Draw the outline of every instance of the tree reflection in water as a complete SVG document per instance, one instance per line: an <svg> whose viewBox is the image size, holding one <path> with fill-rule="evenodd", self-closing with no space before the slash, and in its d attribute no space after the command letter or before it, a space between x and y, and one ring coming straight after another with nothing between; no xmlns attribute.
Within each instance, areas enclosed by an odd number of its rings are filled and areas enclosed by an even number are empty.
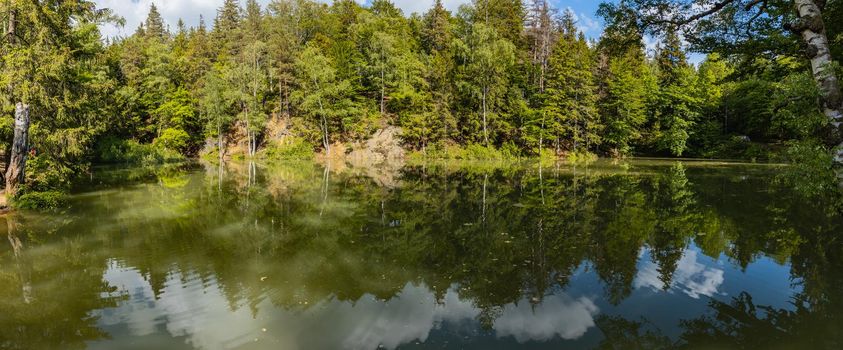
<svg viewBox="0 0 843 350"><path fill-rule="evenodd" d="M337 163L329 169L309 163L268 166L232 163L225 167L189 165L148 169L102 171L72 199L72 207L59 213L7 215L9 245L0 252L0 348L81 348L138 337L139 342L164 341L154 336L178 337L182 346L215 349L259 340L265 347L316 348L385 348L430 344L487 347L494 343L574 344L578 347L628 348L722 347L833 347L840 341L841 277L840 216L827 199L805 196L774 180L777 167L637 161L621 166L601 162L587 167L556 166L430 165L391 170L349 168ZM788 269L790 287L764 300L791 300L768 306L756 305L748 289L763 290L762 277L754 268ZM680 321L670 319L661 304L702 305Z"/></svg>

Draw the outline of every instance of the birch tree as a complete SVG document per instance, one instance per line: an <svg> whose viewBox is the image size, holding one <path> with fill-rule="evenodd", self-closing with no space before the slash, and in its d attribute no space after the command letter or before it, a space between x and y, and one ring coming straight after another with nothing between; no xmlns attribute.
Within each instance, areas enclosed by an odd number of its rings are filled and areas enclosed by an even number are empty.
<svg viewBox="0 0 843 350"><path fill-rule="evenodd" d="M671 28L680 28L692 47L702 50L715 48L723 51L757 53L786 49L788 45L781 39L791 33L799 43L800 50L810 62L811 71L821 96L820 106L828 121L826 142L835 146L835 162L843 165L843 134L840 130L843 119L843 96L838 78L833 72L833 62L824 13L829 1L825 0L623 0L616 4L607 3L601 4L605 14L632 8L634 15L633 23L654 33L660 33Z"/></svg>
<svg viewBox="0 0 843 350"><path fill-rule="evenodd" d="M468 90L476 102L481 121L482 140L486 147L490 145L489 127L490 119L495 116L496 108L507 90L507 72L515 62L515 46L507 40L500 37L494 29L481 23L474 23L471 27L467 37L457 44L461 51L461 57L464 61L467 79L463 84L463 88Z"/></svg>

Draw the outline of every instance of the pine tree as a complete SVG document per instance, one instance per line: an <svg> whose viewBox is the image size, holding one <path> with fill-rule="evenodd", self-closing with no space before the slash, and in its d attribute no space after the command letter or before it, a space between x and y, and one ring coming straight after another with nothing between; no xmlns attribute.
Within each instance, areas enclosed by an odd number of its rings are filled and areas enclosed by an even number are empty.
<svg viewBox="0 0 843 350"><path fill-rule="evenodd" d="M641 128L647 119L647 95L646 76L648 69L642 55L638 50L630 50L623 56L609 58L609 77L607 82L606 95L602 102L601 107L605 128L603 135L603 139L611 154L615 156L624 156L629 155L634 144L638 142L641 137Z"/></svg>
<svg viewBox="0 0 843 350"><path fill-rule="evenodd" d="M526 15L524 6L521 0L473 0L475 15L474 22L480 22L494 29L503 38L520 48L522 48L525 42L523 36Z"/></svg>
<svg viewBox="0 0 843 350"><path fill-rule="evenodd" d="M219 50L219 55L223 58L236 56L237 53L242 46L241 38L242 36L240 25L242 19L241 10L237 0L225 0L222 6L218 11L214 23L212 38Z"/></svg>
<svg viewBox="0 0 843 350"><path fill-rule="evenodd" d="M202 83L202 79L211 68L214 59L216 55L206 28L204 18L200 15L198 27L190 32L185 55L186 59L185 78L186 82L192 87L191 91L196 91Z"/></svg>
<svg viewBox="0 0 843 350"><path fill-rule="evenodd" d="M145 33L148 38L152 38L158 40L165 40L170 35L167 31L166 26L161 15L157 9L154 3L151 3L149 13L145 21Z"/></svg>
<svg viewBox="0 0 843 350"><path fill-rule="evenodd" d="M432 112L435 122L429 122L431 132L428 133L427 140L434 142L454 135L457 129L457 123L451 111L454 87L453 83L454 57L452 46L453 37L450 13L445 9L441 0L436 0L433 7L424 15L424 24L421 41L427 55L427 69L426 78L433 105ZM426 141L422 146L426 146Z"/></svg>
<svg viewBox="0 0 843 350"><path fill-rule="evenodd" d="M427 53L440 52L446 49L450 45L451 37L450 13L444 7L442 0L436 0L433 7L424 15L424 26L422 34L422 43Z"/></svg>
<svg viewBox="0 0 843 350"><path fill-rule="evenodd" d="M660 82L665 85L675 84L679 82L682 70L689 67L686 54L682 48L680 40L676 30L671 30L666 33L657 55L656 60L660 73Z"/></svg>
<svg viewBox="0 0 843 350"><path fill-rule="evenodd" d="M263 20L262 11L259 3L255 0L247 0L245 11L245 15L243 20L242 27L245 42L265 41L265 36L263 28Z"/></svg>
<svg viewBox="0 0 843 350"><path fill-rule="evenodd" d="M564 147L573 152L590 152L600 141L598 134L601 127L596 107L597 95L592 69L593 65L592 54L586 40L582 34L577 34L573 14L566 10L561 23L561 37L549 59L549 72L542 113L550 133L554 136L557 153Z"/></svg>
<svg viewBox="0 0 843 350"><path fill-rule="evenodd" d="M600 75L600 110L605 128L602 134L604 145L610 155L617 157L629 155L635 146L640 145L643 132L643 126L647 122L649 102L648 95L652 92L650 87L654 81L645 55L642 36L638 30L616 21L606 28L598 46L601 67L598 71Z"/></svg>
<svg viewBox="0 0 843 350"><path fill-rule="evenodd" d="M674 29L666 34L656 57L656 64L660 89L655 105L655 113L657 117L650 136L656 150L663 151L668 151L674 155L679 156L685 152L690 135L689 131L693 127L698 114L699 99L694 95L695 72L688 64L677 33Z"/></svg>

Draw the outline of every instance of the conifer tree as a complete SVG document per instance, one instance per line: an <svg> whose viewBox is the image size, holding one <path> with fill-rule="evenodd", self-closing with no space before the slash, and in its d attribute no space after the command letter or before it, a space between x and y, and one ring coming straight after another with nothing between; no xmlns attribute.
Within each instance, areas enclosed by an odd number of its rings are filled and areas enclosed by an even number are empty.
<svg viewBox="0 0 843 350"><path fill-rule="evenodd" d="M614 21L605 30L600 40L598 49L605 64L601 77L600 111L605 128L602 134L605 148L609 154L616 157L629 155L635 146L641 143L643 125L647 122L649 102L648 96L654 91L655 80L650 71L644 50L643 39L639 31L635 27L624 26L622 22Z"/></svg>
<svg viewBox="0 0 843 350"><path fill-rule="evenodd" d="M693 127L698 114L697 109L699 101L693 91L695 75L693 68L689 66L678 35L675 31L669 31L664 37L656 57L656 64L660 89L654 108L656 117L650 136L656 150L669 152L674 155L679 156L685 152L690 135L689 131Z"/></svg>
<svg viewBox="0 0 843 350"><path fill-rule="evenodd" d="M165 40L169 35L166 26L162 17L154 3L151 3L149 13L144 23L145 25L145 33L147 37L157 40Z"/></svg>
<svg viewBox="0 0 843 350"><path fill-rule="evenodd" d="M641 128L647 119L647 77L648 69L642 55L636 50L631 50L622 56L609 58L609 75L606 94L602 102L601 107L605 129L603 135L604 142L612 156L624 156L629 155L633 146L641 139Z"/></svg>
<svg viewBox="0 0 843 350"><path fill-rule="evenodd" d="M520 0L473 0L474 8L474 22L480 22L492 28L503 38L507 40L518 48L521 48L525 42L523 39L524 25L526 17L524 3Z"/></svg>
<svg viewBox="0 0 843 350"><path fill-rule="evenodd" d="M202 79L211 68L215 55L214 49L212 46L211 39L205 24L204 18L200 15L198 27L193 30L190 33L185 54L186 63L185 74L185 79L191 87L191 91L198 91L202 83Z"/></svg>
<svg viewBox="0 0 843 350"><path fill-rule="evenodd" d="M424 24L421 41L427 55L427 84L429 88L433 105L432 110L434 120L431 124L429 135L427 139L434 142L453 135L457 128L457 122L452 114L453 90L453 81L452 76L454 68L454 56L452 48L453 37L450 13L445 9L441 0L436 0L433 7L423 17Z"/></svg>
<svg viewBox="0 0 843 350"><path fill-rule="evenodd" d="M578 33L572 12L566 10L561 21L561 37L549 59L549 72L542 113L547 120L546 124L555 140L554 145L558 153L564 148L573 152L589 152L601 141L597 134L601 127L596 107L596 87L593 75L593 65L592 54L584 36Z"/></svg>
<svg viewBox="0 0 843 350"><path fill-rule="evenodd" d="M467 91L479 110L479 123L472 119L471 124L480 124L479 132L482 137L481 141L487 146L491 146L490 135L490 124L494 125L498 122L500 110L508 92L508 78L506 74L515 63L515 48L512 43L505 39L500 37L495 29L482 23L475 23L471 27L467 37L458 44L461 48L461 57L465 62L465 68L466 79L462 84L463 88ZM473 127L472 128L470 132L476 132Z"/></svg>
<svg viewBox="0 0 843 350"><path fill-rule="evenodd" d="M214 23L212 37L219 51L219 55L224 58L236 56L242 44L240 39L242 35L240 24L242 20L241 9L237 0L225 0L222 6L218 11Z"/></svg>

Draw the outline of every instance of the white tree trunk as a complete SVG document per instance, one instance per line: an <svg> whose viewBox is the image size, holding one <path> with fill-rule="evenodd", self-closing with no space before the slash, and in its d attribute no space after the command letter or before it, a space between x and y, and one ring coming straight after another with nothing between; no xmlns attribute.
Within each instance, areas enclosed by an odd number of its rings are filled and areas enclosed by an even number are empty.
<svg viewBox="0 0 843 350"><path fill-rule="evenodd" d="M483 127L484 139L486 147L489 147L489 142L487 124L487 103L486 101L488 92L488 88L484 87L482 95L482 117Z"/></svg>
<svg viewBox="0 0 843 350"><path fill-rule="evenodd" d="M832 69L832 58L822 16L822 9L815 0L794 0L799 18L799 22L792 27L800 34L807 47L808 56L811 62L812 73L821 93L823 111L835 131L836 142L843 141L839 130L843 119L843 97L838 79ZM843 142L835 149L835 162L843 165Z"/></svg>
<svg viewBox="0 0 843 350"><path fill-rule="evenodd" d="M29 105L20 102L16 104L14 131L14 137L11 152L11 157L5 174L6 180L6 186L5 190L6 198L12 199L16 194L19 185L23 183L25 178L25 168L28 151L28 133L30 124Z"/></svg>

